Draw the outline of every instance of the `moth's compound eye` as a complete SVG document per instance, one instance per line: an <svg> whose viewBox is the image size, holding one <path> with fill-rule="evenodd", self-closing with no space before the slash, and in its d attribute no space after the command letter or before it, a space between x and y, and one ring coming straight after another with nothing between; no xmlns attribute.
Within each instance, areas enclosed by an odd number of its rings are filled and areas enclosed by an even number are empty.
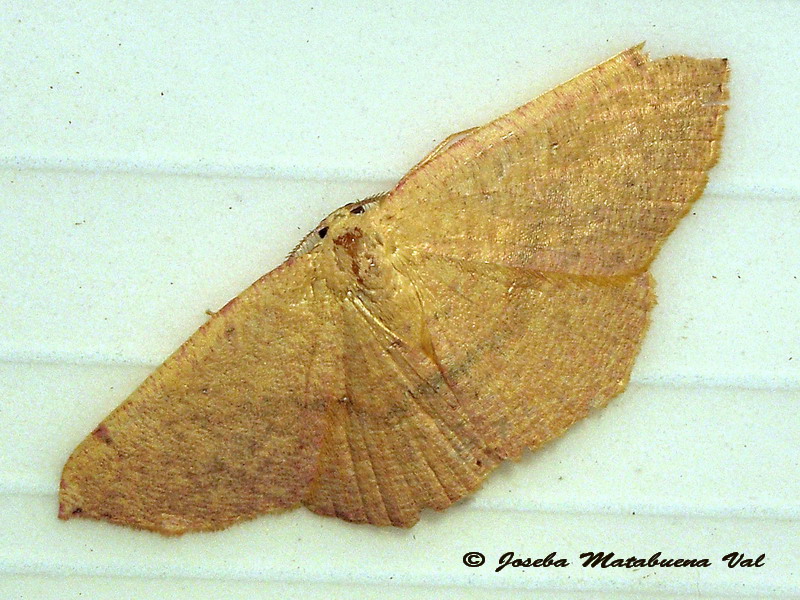
<svg viewBox="0 0 800 600"><path fill-rule="evenodd" d="M352 214L361 214L365 212L365 209L363 205L358 205L350 210L351 215Z"/></svg>
<svg viewBox="0 0 800 600"><path fill-rule="evenodd" d="M320 228L317 232L320 238L320 239L324 239L326 236L328 232L328 227L327 226Z"/></svg>

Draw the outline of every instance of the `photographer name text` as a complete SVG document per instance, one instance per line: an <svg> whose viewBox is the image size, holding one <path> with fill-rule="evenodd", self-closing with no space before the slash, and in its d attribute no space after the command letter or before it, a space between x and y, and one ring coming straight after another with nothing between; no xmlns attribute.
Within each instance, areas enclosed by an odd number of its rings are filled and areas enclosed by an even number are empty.
<svg viewBox="0 0 800 600"><path fill-rule="evenodd" d="M613 552L585 552L579 555L578 566L585 568L704 568L711 567L714 561L706 557L682 557L678 558L665 556L660 552L644 557L634 555L628 556L620 556ZM507 568L560 568L572 566L573 562L552 552L543 557L535 558L518 556L512 551L502 553L496 564L495 572L500 572ZM766 561L765 553L752 557L740 552L731 552L721 557L720 562L731 569L752 568L762 568ZM479 552L467 552L462 559L464 565L474 568L483 566L486 562L486 556Z"/></svg>

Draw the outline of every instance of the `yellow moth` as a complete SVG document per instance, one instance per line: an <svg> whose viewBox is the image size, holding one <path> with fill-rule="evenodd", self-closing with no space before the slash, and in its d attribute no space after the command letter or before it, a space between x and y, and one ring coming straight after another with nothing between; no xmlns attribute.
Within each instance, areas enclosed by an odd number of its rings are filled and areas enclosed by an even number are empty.
<svg viewBox="0 0 800 600"><path fill-rule="evenodd" d="M726 60L673 56L651 62L639 47L631 48L488 124L467 131L437 148L387 193L340 208L320 223L283 263L232 300L195 333L77 447L64 467L60 491L59 517L88 517L169 534L220 529L263 514L303 506L317 513L374 525L412 526L424 507L442 510L474 491L499 463L558 436L594 408L601 407L625 388L655 300L648 268L666 238L702 191L720 150L728 72Z"/></svg>

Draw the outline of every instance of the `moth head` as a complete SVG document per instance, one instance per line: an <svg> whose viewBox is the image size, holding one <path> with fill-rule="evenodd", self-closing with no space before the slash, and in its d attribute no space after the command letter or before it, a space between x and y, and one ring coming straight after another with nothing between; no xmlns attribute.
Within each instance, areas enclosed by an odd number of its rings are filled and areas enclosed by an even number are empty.
<svg viewBox="0 0 800 600"><path fill-rule="evenodd" d="M332 212L324 219L310 232L303 239L295 248L289 256L291 258L296 258L314 250L321 245L324 240L330 237L333 232L339 235L350 226L355 224L363 214L377 205L380 200L387 194L379 194L343 206Z"/></svg>

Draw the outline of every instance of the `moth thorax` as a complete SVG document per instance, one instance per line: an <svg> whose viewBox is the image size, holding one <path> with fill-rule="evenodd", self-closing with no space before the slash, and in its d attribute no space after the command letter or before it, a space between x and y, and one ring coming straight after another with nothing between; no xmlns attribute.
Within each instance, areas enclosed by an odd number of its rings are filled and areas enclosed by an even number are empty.
<svg viewBox="0 0 800 600"><path fill-rule="evenodd" d="M349 227L337 233L333 240L333 245L336 268L338 272L335 276L337 287L341 286L347 290L374 290L385 288L391 281L392 271L379 235L368 229L357 227Z"/></svg>

